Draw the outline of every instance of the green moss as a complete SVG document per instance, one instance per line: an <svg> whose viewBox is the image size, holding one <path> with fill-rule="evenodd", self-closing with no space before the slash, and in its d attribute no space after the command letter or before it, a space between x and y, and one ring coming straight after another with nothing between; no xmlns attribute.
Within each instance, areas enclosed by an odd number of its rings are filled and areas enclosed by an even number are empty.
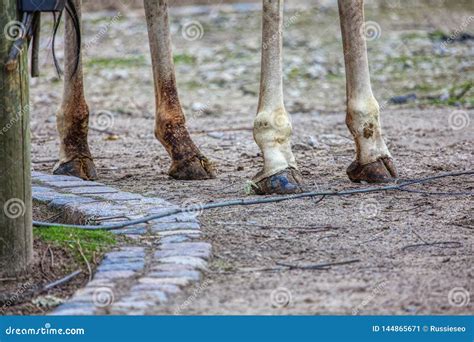
<svg viewBox="0 0 474 342"><path fill-rule="evenodd" d="M35 237L59 247L66 249L71 250L79 263L85 262L81 253L81 248L84 255L90 263L98 254L104 253L117 243L117 237L110 232L97 230L87 230L57 227L51 227L49 228L35 228L34 233Z"/></svg>
<svg viewBox="0 0 474 342"><path fill-rule="evenodd" d="M196 60L196 57L188 54L175 54L173 57L174 63L177 64L195 64Z"/></svg>
<svg viewBox="0 0 474 342"><path fill-rule="evenodd" d="M124 68L137 67L144 66L146 61L144 56L134 56L132 57L106 58L92 58L86 62L86 67L110 68Z"/></svg>
<svg viewBox="0 0 474 342"><path fill-rule="evenodd" d="M439 40L441 41L446 39L447 37L445 33L443 31L439 30L436 30L429 33L429 38L432 40Z"/></svg>
<svg viewBox="0 0 474 342"><path fill-rule="evenodd" d="M421 38L426 38L427 36L425 32L421 32L421 31L419 32L413 32L405 33L401 35L401 39L402 41Z"/></svg>
<svg viewBox="0 0 474 342"><path fill-rule="evenodd" d="M302 74L299 68L295 67L289 71L288 76L289 79L298 79Z"/></svg>
<svg viewBox="0 0 474 342"><path fill-rule="evenodd" d="M188 89L197 89L202 88L202 84L197 81L193 80L186 82L181 85L183 85Z"/></svg>

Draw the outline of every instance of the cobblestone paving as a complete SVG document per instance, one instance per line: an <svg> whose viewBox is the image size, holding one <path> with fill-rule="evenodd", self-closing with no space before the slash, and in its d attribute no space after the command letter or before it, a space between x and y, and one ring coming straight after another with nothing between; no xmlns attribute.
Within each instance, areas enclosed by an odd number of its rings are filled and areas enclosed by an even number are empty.
<svg viewBox="0 0 474 342"><path fill-rule="evenodd" d="M144 224L140 224L112 231L116 234L123 234L129 238L130 246L121 247L106 254L92 279L85 288L78 290L69 300L54 311L53 315L95 315L112 314L139 315L152 312L154 308L167 302L171 296L180 292L182 288L200 280L212 253L210 244L198 240L201 234L199 223L193 211L163 218ZM32 190L33 200L47 205L52 209L61 211L64 223L81 224L94 224L103 225L158 213L176 207L171 203L159 198L145 197L141 195L128 192L124 192L98 182L84 181L75 177L50 175L38 172L32 172Z"/></svg>

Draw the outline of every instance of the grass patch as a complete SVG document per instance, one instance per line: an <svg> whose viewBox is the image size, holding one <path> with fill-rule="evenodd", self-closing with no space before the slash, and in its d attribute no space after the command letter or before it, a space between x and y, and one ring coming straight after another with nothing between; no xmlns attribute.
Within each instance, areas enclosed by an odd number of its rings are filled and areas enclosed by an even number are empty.
<svg viewBox="0 0 474 342"><path fill-rule="evenodd" d="M145 66L146 65L146 61L144 56L135 56L131 57L109 58L92 58L86 62L86 66L90 67L107 68L125 68Z"/></svg>
<svg viewBox="0 0 474 342"><path fill-rule="evenodd" d="M436 41L442 41L447 39L447 35L442 31L440 30L437 30L430 32L428 35L431 40Z"/></svg>
<svg viewBox="0 0 474 342"><path fill-rule="evenodd" d="M84 263L84 258L81 254L81 250L88 262L93 262L98 256L117 244L117 236L107 231L94 230L96 231L58 227L51 227L49 228L35 228L34 233L35 237L59 247L72 251L74 256L79 263Z"/></svg>
<svg viewBox="0 0 474 342"><path fill-rule="evenodd" d="M196 57L188 54L175 54L173 57L174 63L177 64L195 64L196 60Z"/></svg>
<svg viewBox="0 0 474 342"><path fill-rule="evenodd" d="M183 85L187 87L187 89L198 89L202 88L202 84L200 82L193 80L186 82L180 85Z"/></svg>

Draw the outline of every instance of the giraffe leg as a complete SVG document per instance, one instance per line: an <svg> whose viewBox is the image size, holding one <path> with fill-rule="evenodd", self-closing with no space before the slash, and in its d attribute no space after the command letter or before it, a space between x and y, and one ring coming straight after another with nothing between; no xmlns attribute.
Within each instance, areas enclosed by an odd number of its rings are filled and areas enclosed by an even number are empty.
<svg viewBox="0 0 474 342"><path fill-rule="evenodd" d="M356 160L347 168L347 173L351 181L356 182L366 181L372 183L393 181L398 175L391 156L382 136L379 111L379 106L372 93L368 63L366 42L363 30L364 18L363 0L338 0L342 36L343 42L346 73L347 108L346 123L355 140L356 148Z"/></svg>
<svg viewBox="0 0 474 342"><path fill-rule="evenodd" d="M302 179L297 167L295 159L291 150L291 138L292 128L290 118L284 106L283 99L282 72L282 37L283 15L283 0L263 0L262 60L261 67L261 75L260 96L257 114L254 124L254 139L261 150L264 158L264 168L254 177L253 181L257 185L256 192L260 194L268 194L275 193L280 194L302 192L301 185Z"/></svg>
<svg viewBox="0 0 474 342"><path fill-rule="evenodd" d="M172 164L169 170L169 175L174 178L192 180L215 178L215 171L213 165L200 151L192 140L185 124L185 117L179 100L176 83L169 28L167 0L144 1L152 60L155 88L156 114L155 135L165 148L172 159Z"/></svg>
<svg viewBox="0 0 474 342"><path fill-rule="evenodd" d="M89 110L85 99L83 83L82 58L76 55L76 37L73 23L70 17L66 14L65 39L64 91L63 89L62 103L56 115L60 141L60 158L53 170L53 174L70 175L86 179L97 179L96 169L93 162L87 141L88 133ZM73 0L80 20L81 12L81 0Z"/></svg>

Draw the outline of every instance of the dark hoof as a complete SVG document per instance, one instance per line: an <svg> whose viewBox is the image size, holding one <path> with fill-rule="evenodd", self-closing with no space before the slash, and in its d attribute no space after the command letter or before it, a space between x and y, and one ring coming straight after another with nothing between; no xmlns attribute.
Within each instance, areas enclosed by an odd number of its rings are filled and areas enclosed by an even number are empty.
<svg viewBox="0 0 474 342"><path fill-rule="evenodd" d="M370 183L385 183L392 182L396 180L398 176L395 166L392 159L388 157L382 157L374 162L364 165L360 165L358 161L353 161L347 170L347 174L350 180L358 183L364 181Z"/></svg>
<svg viewBox="0 0 474 342"><path fill-rule="evenodd" d="M302 186L302 177L299 171L292 168L288 168L262 180L256 183L255 193L260 195L273 194L290 194L299 193L303 191Z"/></svg>
<svg viewBox="0 0 474 342"><path fill-rule="evenodd" d="M87 157L79 157L64 163L59 163L54 167L53 174L58 175L65 175L78 177L85 180L95 180L98 178L96 169L94 163L92 159Z"/></svg>
<svg viewBox="0 0 474 342"><path fill-rule="evenodd" d="M171 166L169 171L169 175L173 178L179 180L200 180L211 179L216 178L216 171L214 166L206 157L202 156L197 156L187 160L178 161L174 160Z"/></svg>

